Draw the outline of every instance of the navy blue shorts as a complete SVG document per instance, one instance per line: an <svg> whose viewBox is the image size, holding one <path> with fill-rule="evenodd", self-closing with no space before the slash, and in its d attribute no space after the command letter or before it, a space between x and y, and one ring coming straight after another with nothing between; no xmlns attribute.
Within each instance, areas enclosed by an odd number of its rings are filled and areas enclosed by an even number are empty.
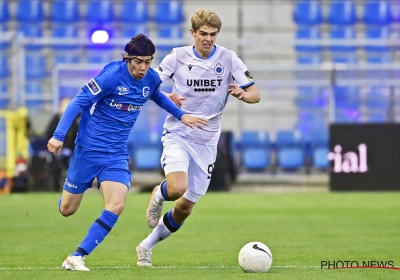
<svg viewBox="0 0 400 280"><path fill-rule="evenodd" d="M126 154L120 154L88 150L82 147L78 146L75 149L71 162L66 175L66 179L64 185L65 190L71 193L80 194L86 191L87 189L92 187L93 180L97 177L98 185L103 181L110 181L119 182L126 185L130 189L131 173L129 170L128 162L129 160Z"/></svg>

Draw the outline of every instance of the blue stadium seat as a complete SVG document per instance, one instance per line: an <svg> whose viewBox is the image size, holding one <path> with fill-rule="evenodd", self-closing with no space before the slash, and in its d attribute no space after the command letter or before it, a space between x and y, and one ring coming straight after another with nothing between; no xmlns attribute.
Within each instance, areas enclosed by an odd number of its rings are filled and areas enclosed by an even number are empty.
<svg viewBox="0 0 400 280"><path fill-rule="evenodd" d="M170 43L169 44L168 40L182 40L184 36L183 34L183 30L181 25L160 25L158 28L158 39L164 41L159 41L159 42L156 46L156 51L164 52L168 52L169 53L174 47L178 47L181 45L172 42ZM183 46L183 41L182 44Z"/></svg>
<svg viewBox="0 0 400 280"><path fill-rule="evenodd" d="M371 87L365 98L365 104L367 108L381 109L385 110L385 111L389 109L391 101L391 91L389 87L383 87L373 86L375 87Z"/></svg>
<svg viewBox="0 0 400 280"><path fill-rule="evenodd" d="M28 38L39 38L43 36L43 28L40 24L26 23L22 23L18 25L17 30L19 32L23 33L24 36ZM44 46L40 45L27 44L25 49L32 50L39 50L43 48L43 47Z"/></svg>
<svg viewBox="0 0 400 280"><path fill-rule="evenodd" d="M7 80L0 80L0 109L5 109L8 107L10 99L9 95L8 88Z"/></svg>
<svg viewBox="0 0 400 280"><path fill-rule="evenodd" d="M90 0L88 3L87 7L87 11L85 15L85 20L90 23L111 23L115 20L114 13L114 3L113 1L103 0Z"/></svg>
<svg viewBox="0 0 400 280"><path fill-rule="evenodd" d="M297 88L297 95L295 99L295 103L298 109L305 109L322 108L326 107L328 103L328 96L326 90L323 89L325 88L317 87L301 87Z"/></svg>
<svg viewBox="0 0 400 280"><path fill-rule="evenodd" d="M71 39L78 38L78 30L77 26L73 25L61 24L54 24L51 29L51 36L54 38L58 38L62 39L64 38ZM56 44L51 46L53 50L60 50L77 49L79 44L75 45L68 45L64 44L60 43L62 44Z"/></svg>
<svg viewBox="0 0 400 280"><path fill-rule="evenodd" d="M119 37L125 38L129 38L129 39L140 33L147 35L149 34L149 27L146 25L136 25L129 24L131 25L125 25L121 26L121 36Z"/></svg>
<svg viewBox="0 0 400 280"><path fill-rule="evenodd" d="M361 113L360 115L360 110L357 108L353 108L349 107L351 108L339 108L335 109L335 123L359 123L360 121Z"/></svg>
<svg viewBox="0 0 400 280"><path fill-rule="evenodd" d="M375 26L371 26L366 28L365 35L366 39L377 40L386 40L390 39L391 34L390 30L388 26L380 27ZM390 46L386 45L383 44L382 46L370 45L366 45L365 47L365 51L368 52L389 52L390 50Z"/></svg>
<svg viewBox="0 0 400 280"><path fill-rule="evenodd" d="M27 53L25 57L26 68L25 70L26 78L29 79L41 79L46 77L47 71L46 59L45 56L39 53Z"/></svg>
<svg viewBox="0 0 400 280"><path fill-rule="evenodd" d="M26 97L25 104L28 108L31 113L33 112L37 112L44 105L44 101L43 97L44 93L44 90L42 82L35 80L26 80L26 87L25 85Z"/></svg>
<svg viewBox="0 0 400 280"><path fill-rule="evenodd" d="M183 5L182 1L176 0L165 1L163 0L158 0L156 3L154 21L158 24L180 24L184 22L185 18L184 16Z"/></svg>
<svg viewBox="0 0 400 280"><path fill-rule="evenodd" d="M330 1L328 10L329 8L327 19L328 24L333 25L355 25L357 22L356 6L354 1L350 0L341 0L337 1Z"/></svg>
<svg viewBox="0 0 400 280"><path fill-rule="evenodd" d="M270 166L271 146L270 138L268 132L250 131L242 131L241 136L240 144L242 159L242 165L246 170L251 171L262 171Z"/></svg>
<svg viewBox="0 0 400 280"><path fill-rule="evenodd" d="M297 1L294 8L293 16L294 22L298 25L315 25L322 24L323 20L322 8L321 5L320 1L308 0L304 1Z"/></svg>
<svg viewBox="0 0 400 280"><path fill-rule="evenodd" d="M319 27L298 27L296 31L296 33L295 38L299 40L317 40L322 38L322 36L321 31ZM318 44L312 45L303 45L300 43L296 43L295 48L296 52L322 52L323 48L322 46Z"/></svg>
<svg viewBox="0 0 400 280"><path fill-rule="evenodd" d="M357 64L358 62L358 58L356 53L332 53L332 61L333 63L350 64Z"/></svg>
<svg viewBox="0 0 400 280"><path fill-rule="evenodd" d="M17 8L15 18L18 22L31 23L42 23L44 20L44 9L43 5L44 1L29 1L21 0L17 2Z"/></svg>
<svg viewBox="0 0 400 280"><path fill-rule="evenodd" d="M364 4L364 9L363 20L364 24L369 25L388 25L392 23L392 19L390 7L389 2L380 0L375 1L367 0Z"/></svg>
<svg viewBox="0 0 400 280"><path fill-rule="evenodd" d="M356 39L356 32L354 28L353 27L349 27L333 26L330 30L329 35L330 39L334 40L339 44L335 45L329 46L329 50L332 52L354 52L358 49L356 45L352 46L341 44L343 45L339 45L343 40L351 40Z"/></svg>
<svg viewBox="0 0 400 280"><path fill-rule="evenodd" d="M280 130L277 132L275 144L276 148L277 166L284 170L295 170L300 168L305 167L306 147L305 143L301 137L301 134L294 131Z"/></svg>
<svg viewBox="0 0 400 280"><path fill-rule="evenodd" d="M9 60L8 56L6 52L0 52L0 79L3 79L8 77L9 73Z"/></svg>
<svg viewBox="0 0 400 280"><path fill-rule="evenodd" d="M9 22L10 18L9 6L8 3L9 1L4 0L0 0L0 24L7 24Z"/></svg>
<svg viewBox="0 0 400 280"><path fill-rule="evenodd" d="M315 133L315 131L322 131L327 129L328 123L326 119L325 112L324 110L310 110L307 108L301 110L298 116L298 119L295 126L295 131L300 131L303 141L309 142L312 137Z"/></svg>
<svg viewBox="0 0 400 280"><path fill-rule="evenodd" d="M383 110L376 111L372 110L367 113L367 122L370 123L384 123L388 121L389 121L388 114L388 112L386 111L381 111Z"/></svg>
<svg viewBox="0 0 400 280"><path fill-rule="evenodd" d="M333 88L335 101L336 108L357 109L359 109L360 105L360 92L358 87L337 86Z"/></svg>
<svg viewBox="0 0 400 280"><path fill-rule="evenodd" d="M50 17L52 22L61 23L75 23L79 22L80 19L79 2L74 0L56 0L52 2L51 6Z"/></svg>
<svg viewBox="0 0 400 280"><path fill-rule="evenodd" d="M147 1L129 1L126 0L121 3L121 10L120 19L122 24L146 24L150 22L149 7Z"/></svg>
<svg viewBox="0 0 400 280"><path fill-rule="evenodd" d="M312 158L312 166L319 169L326 169L329 165L329 161L327 158L327 156L329 152L329 134L327 126L317 129L312 131L310 135L310 141L309 139Z"/></svg>
<svg viewBox="0 0 400 280"><path fill-rule="evenodd" d="M144 170L153 170L160 169L161 167L160 159L162 154L162 149L158 147L139 147L135 150L134 154L133 161L135 169Z"/></svg>

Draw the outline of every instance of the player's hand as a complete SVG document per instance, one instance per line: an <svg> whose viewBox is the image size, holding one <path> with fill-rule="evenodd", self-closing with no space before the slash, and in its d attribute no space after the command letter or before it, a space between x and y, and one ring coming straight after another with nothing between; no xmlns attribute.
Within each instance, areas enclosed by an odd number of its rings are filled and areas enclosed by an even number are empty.
<svg viewBox="0 0 400 280"><path fill-rule="evenodd" d="M228 91L231 95L239 99L240 100L244 97L246 93L242 88L235 84L230 84L229 86L231 87Z"/></svg>
<svg viewBox="0 0 400 280"><path fill-rule="evenodd" d="M196 127L200 128L200 129L204 130L203 125L208 125L208 121L206 119L198 117L195 117L188 114L184 114L181 118L181 122L193 129Z"/></svg>
<svg viewBox="0 0 400 280"><path fill-rule="evenodd" d="M183 106L182 105L182 101L186 99L186 97L179 96L177 93L164 93L165 95L179 107Z"/></svg>
<svg viewBox="0 0 400 280"><path fill-rule="evenodd" d="M51 138L48 142L47 147L49 151L55 155L60 154L63 146L63 142L58 140L54 138Z"/></svg>

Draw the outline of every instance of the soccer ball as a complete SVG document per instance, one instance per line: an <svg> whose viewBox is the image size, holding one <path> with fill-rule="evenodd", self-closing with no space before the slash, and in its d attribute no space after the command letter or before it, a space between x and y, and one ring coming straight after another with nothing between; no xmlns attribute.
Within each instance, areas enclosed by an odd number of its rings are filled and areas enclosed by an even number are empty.
<svg viewBox="0 0 400 280"><path fill-rule="evenodd" d="M269 248L264 244L260 242L249 242L241 248L238 257L238 261L240 266L244 272L252 273L261 272L267 272L271 268L272 262L272 254Z"/></svg>

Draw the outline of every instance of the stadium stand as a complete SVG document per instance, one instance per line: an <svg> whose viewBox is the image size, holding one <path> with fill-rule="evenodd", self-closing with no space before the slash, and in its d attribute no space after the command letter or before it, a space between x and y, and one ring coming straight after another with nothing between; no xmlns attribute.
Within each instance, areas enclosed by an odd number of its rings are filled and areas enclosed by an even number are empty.
<svg viewBox="0 0 400 280"><path fill-rule="evenodd" d="M242 161L242 167L248 171L265 171L271 164L271 154L272 148L269 134L268 132L250 131L244 131L241 133L240 146Z"/></svg>

